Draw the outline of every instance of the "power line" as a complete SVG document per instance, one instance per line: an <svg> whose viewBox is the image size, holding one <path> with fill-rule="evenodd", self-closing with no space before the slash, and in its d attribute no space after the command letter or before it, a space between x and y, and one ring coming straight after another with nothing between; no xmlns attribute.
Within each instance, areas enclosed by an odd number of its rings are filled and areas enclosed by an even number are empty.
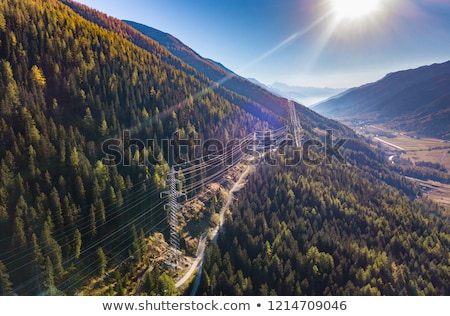
<svg viewBox="0 0 450 316"><path fill-rule="evenodd" d="M224 176L229 170L242 162L244 158L259 158L251 155L258 154L261 158L261 152L265 153L269 150L276 149L282 140L286 138L287 126L275 130L259 131L249 134L233 143L230 148L223 148L205 157L198 158L187 163L173 165L170 169L167 180L169 190L161 193L160 197L167 196L168 201L164 208L168 213L151 230L155 228L167 219L170 230L169 240L170 250L170 258L177 263L180 250L180 240L178 214L184 203L198 197L198 190L212 183L217 183L221 184L227 180ZM125 197L130 203L125 203L119 207L114 202L104 207L108 218L96 226L97 229L110 223L118 218L130 209L134 209L147 201L158 192L158 188L148 191L137 184L143 184L147 180L142 180L134 185ZM119 240L117 235L126 228L143 219L149 213L162 206L162 202L155 204L148 210L130 219L118 229L89 244L81 250L80 256L100 246L105 247L111 245L114 259L130 246L127 239ZM29 242L22 246L18 253L15 248L13 259L6 262L9 267L24 261L29 255L28 251L32 246ZM79 217L71 224L74 228L81 229L84 237L93 232L85 218ZM66 238L66 243L59 247L69 246L72 242L69 237L64 231L65 227L61 227L51 233L56 240ZM20 290L25 289L28 293L34 289L28 287L42 278L39 272L36 276L20 284L16 289ZM301 127L295 112L295 108L292 108L291 124L293 125L294 135L300 135ZM76 273L84 276L83 280L78 280L77 283L82 282L91 275L92 271L87 273L94 263L85 266ZM72 256L62 261L63 267L76 259ZM10 272L15 274L30 263L18 266ZM177 187L182 179L186 184L181 193ZM92 203L82 207L78 206L79 210L92 206ZM70 287L64 285L67 280L61 284L63 290ZM212 192L208 188L202 197L207 197L207 192ZM181 197L185 197L183 203L178 202ZM190 194L194 194L192 198L186 198Z"/></svg>
<svg viewBox="0 0 450 316"><path fill-rule="evenodd" d="M295 144L297 148L301 148L303 141L303 130L302 128L295 109L295 103L290 100L289 99L288 107L291 124L291 127L293 132Z"/></svg>

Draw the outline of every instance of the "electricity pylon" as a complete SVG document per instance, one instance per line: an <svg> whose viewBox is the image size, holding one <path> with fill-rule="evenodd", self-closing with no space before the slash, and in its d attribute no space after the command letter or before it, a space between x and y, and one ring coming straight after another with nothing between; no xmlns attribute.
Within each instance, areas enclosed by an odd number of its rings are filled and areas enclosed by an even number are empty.
<svg viewBox="0 0 450 316"><path fill-rule="evenodd" d="M295 145L298 148L302 146L303 140L303 130L302 128L295 109L295 103L290 100L289 99L288 108L291 124L291 128L293 133Z"/></svg>
<svg viewBox="0 0 450 316"><path fill-rule="evenodd" d="M169 174L167 181L169 187L168 191L161 192L161 198L167 195L168 199L168 203L164 207L165 210L168 211L168 220L170 229L169 248L169 257L172 262L178 263L179 261L180 244L178 216L178 211L183 207L178 201L180 197L185 197L185 195L177 190L177 185L180 181L176 179L174 166L172 167Z"/></svg>

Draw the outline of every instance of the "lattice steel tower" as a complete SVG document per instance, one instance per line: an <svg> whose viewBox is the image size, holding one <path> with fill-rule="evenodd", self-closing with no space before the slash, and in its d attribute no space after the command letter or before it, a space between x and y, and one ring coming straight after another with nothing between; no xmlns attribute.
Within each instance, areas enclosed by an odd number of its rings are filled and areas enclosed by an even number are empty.
<svg viewBox="0 0 450 316"><path fill-rule="evenodd" d="M295 109L295 103L290 100L289 99L288 108L289 114L291 122L291 126L292 132L294 137L295 145L298 148L302 146L303 140L303 130L302 128Z"/></svg>
<svg viewBox="0 0 450 316"><path fill-rule="evenodd" d="M165 210L168 211L168 220L170 229L170 233L169 244L170 248L169 259L174 262L178 262L179 260L180 244L178 216L178 211L183 207L178 201L180 197L184 197L185 195L177 190L177 185L180 181L176 178L175 174L176 174L175 170L172 166L167 181L169 186L169 190L161 193L161 198L167 195L168 199L168 203L164 207Z"/></svg>

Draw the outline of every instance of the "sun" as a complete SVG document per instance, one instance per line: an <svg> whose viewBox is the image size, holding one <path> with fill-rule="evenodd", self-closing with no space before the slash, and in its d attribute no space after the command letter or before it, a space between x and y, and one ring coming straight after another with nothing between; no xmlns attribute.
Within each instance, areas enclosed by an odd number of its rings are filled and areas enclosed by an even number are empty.
<svg viewBox="0 0 450 316"><path fill-rule="evenodd" d="M332 9L336 17L341 20L345 19L350 20L358 19L375 13L380 9L382 0L331 0Z"/></svg>

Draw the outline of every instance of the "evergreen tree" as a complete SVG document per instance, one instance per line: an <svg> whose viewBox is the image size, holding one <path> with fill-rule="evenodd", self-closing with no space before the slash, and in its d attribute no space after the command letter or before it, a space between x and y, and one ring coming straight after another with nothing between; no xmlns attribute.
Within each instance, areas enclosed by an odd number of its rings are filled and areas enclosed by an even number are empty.
<svg viewBox="0 0 450 316"><path fill-rule="evenodd" d="M97 233L96 215L96 210L94 205L92 204L90 208L90 222L89 229L90 227L89 234L93 237L95 237Z"/></svg>
<svg viewBox="0 0 450 316"><path fill-rule="evenodd" d="M64 223L62 206L61 203L60 196L56 188L53 188L50 194L50 206L52 211L53 217L58 227L62 227Z"/></svg>
<svg viewBox="0 0 450 316"><path fill-rule="evenodd" d="M19 200L19 205L16 206L15 214L13 224L13 228L12 243L15 247L19 247L25 245L27 241L24 229L25 224L23 218L23 209L21 209L25 206L26 207L23 197Z"/></svg>
<svg viewBox="0 0 450 316"><path fill-rule="evenodd" d="M63 271L62 260L62 250L58 243L52 235L52 230L53 224L50 217L48 217L44 224L43 233L42 231L41 238L42 250L43 256L50 258L52 263L52 272L56 273L57 276L61 275Z"/></svg>
<svg viewBox="0 0 450 316"><path fill-rule="evenodd" d="M158 278L156 286L160 295L171 296L175 295L179 292L175 286L174 280L168 275L164 272L158 277Z"/></svg>
<svg viewBox="0 0 450 316"><path fill-rule="evenodd" d="M44 276L44 285L47 290L47 294L51 296L56 294L55 291L55 285L54 278L53 265L52 261L49 256L47 256L45 261Z"/></svg>
<svg viewBox="0 0 450 316"><path fill-rule="evenodd" d="M74 257L78 260L81 254L82 242L82 237L80 232L77 228L74 233L74 253Z"/></svg>
<svg viewBox="0 0 450 316"><path fill-rule="evenodd" d="M9 295L12 293L12 287L11 289L12 283L10 282L9 275L7 272L5 265L0 260L0 295L4 296Z"/></svg>
<svg viewBox="0 0 450 316"><path fill-rule="evenodd" d="M104 275L106 271L107 261L106 255L101 247L98 247L96 253L96 267L97 275L102 276Z"/></svg>
<svg viewBox="0 0 450 316"><path fill-rule="evenodd" d="M141 242L137 233L135 225L133 225L132 228L133 244L132 251L132 255L135 259L137 262L141 262L142 258L142 253Z"/></svg>

